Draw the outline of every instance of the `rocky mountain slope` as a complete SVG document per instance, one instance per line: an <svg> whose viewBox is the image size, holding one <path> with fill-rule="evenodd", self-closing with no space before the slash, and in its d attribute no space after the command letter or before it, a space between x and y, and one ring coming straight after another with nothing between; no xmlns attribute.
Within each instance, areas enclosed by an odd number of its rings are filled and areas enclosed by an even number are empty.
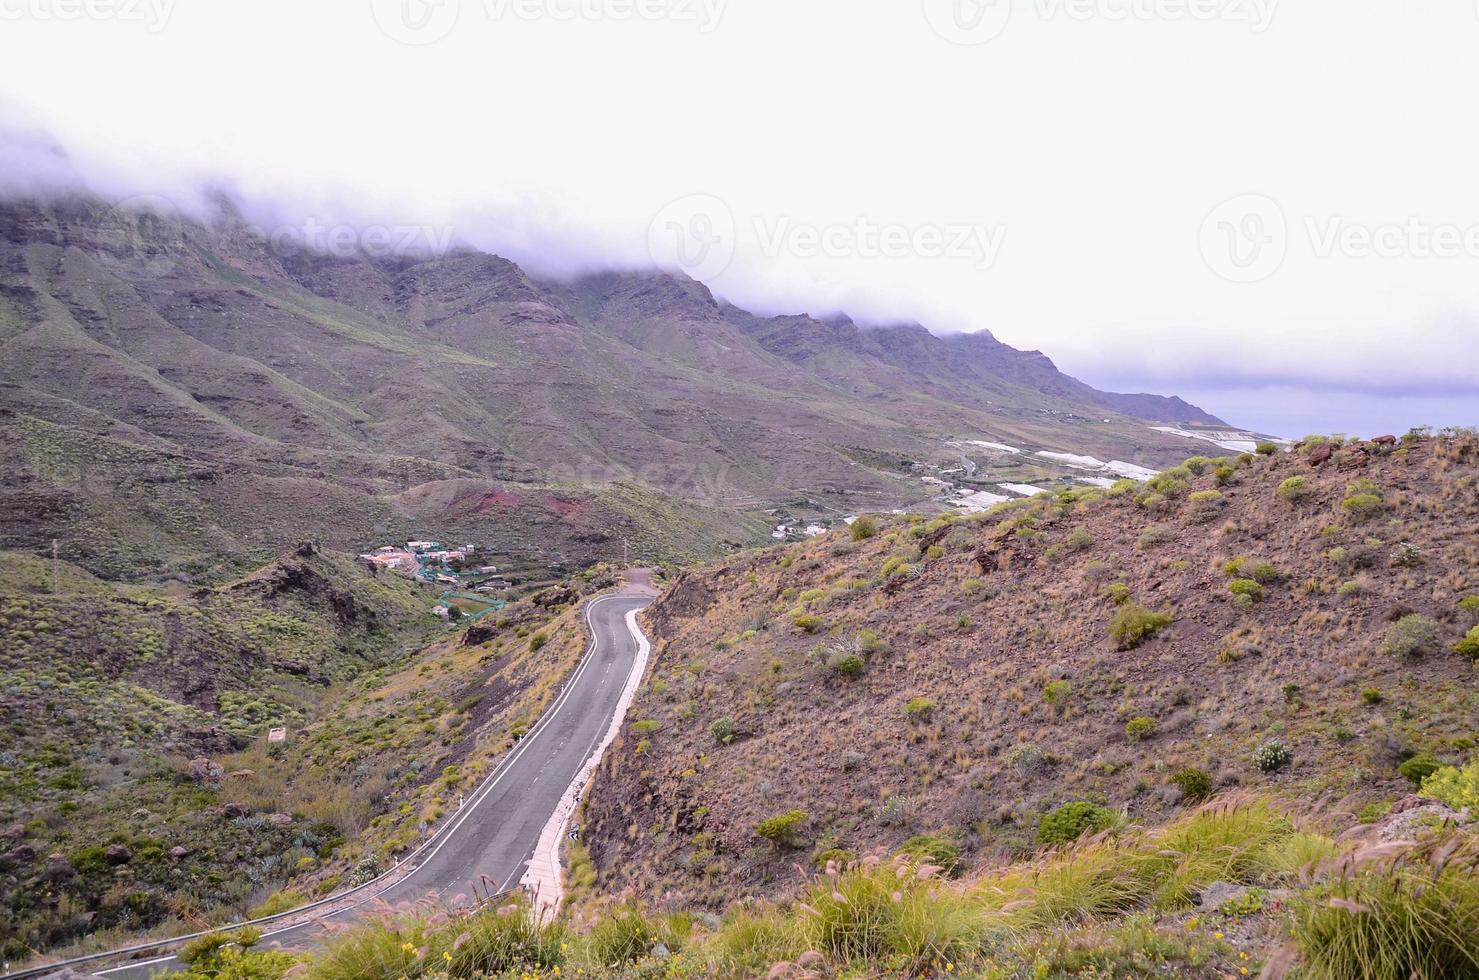
<svg viewBox="0 0 1479 980"><path fill-rule="evenodd" d="M1479 719L1472 658L1479 644L1479 437L1463 433L1386 445L1310 441L1289 453L1191 460L1151 480L1016 501L972 517L863 519L852 530L686 572L644 615L655 642L655 663L589 798L587 842L602 886L679 907L754 894L780 895L827 860L897 848L914 838L948 845L966 866L1030 854L1042 843L1043 816L1066 804L1095 804L1155 825L1207 792L1247 787L1313 805L1337 824L1400 796L1437 763L1460 764L1473 752Z"/></svg>
<svg viewBox="0 0 1479 980"><path fill-rule="evenodd" d="M691 558L760 538L766 527L751 512L801 499L845 511L913 499L919 487L895 468L867 465L874 454L928 460L948 437L985 438L1159 466L1185 453L1183 438L1150 429L1145 420L1207 422L1211 418L1176 399L1105 394L1061 374L1040 354L1013 351L984 334L942 340L916 327L875 330L802 316L763 319L718 303L701 284L660 274L607 274L569 283L537 282L504 258L468 251L421 257L330 256L278 245L247 229L228 206L211 222L70 199L0 202L0 449L16 463L0 481L1 545L35 550L60 537L66 557L112 577L180 571L192 562L222 576L254 566L303 536L354 549L386 537L459 535L543 560L578 564L629 547L650 557Z"/></svg>

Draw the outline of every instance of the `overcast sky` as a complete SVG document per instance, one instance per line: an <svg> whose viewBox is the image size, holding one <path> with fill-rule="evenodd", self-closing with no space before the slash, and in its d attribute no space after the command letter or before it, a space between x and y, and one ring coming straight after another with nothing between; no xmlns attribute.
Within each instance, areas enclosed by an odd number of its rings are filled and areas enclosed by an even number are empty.
<svg viewBox="0 0 1479 980"><path fill-rule="evenodd" d="M204 179L224 180L248 201L271 202L281 222L384 226L435 243L452 236L552 273L653 262L687 269L727 299L760 312L847 311L864 321L919 320L939 332L988 328L1008 344L1047 351L1064 369L1104 388L1183 393L1228 419L1285 435L1479 423L1479 138L1472 111L1479 84L1479 12L1467 0L507 0L0 0L0 122L13 133L0 186L17 184L17 127L50 134L98 190L184 199Z"/></svg>

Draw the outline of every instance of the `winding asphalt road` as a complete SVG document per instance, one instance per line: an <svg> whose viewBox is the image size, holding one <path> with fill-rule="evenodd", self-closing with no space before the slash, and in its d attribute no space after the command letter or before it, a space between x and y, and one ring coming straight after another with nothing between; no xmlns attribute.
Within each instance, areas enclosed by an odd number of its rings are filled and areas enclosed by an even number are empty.
<svg viewBox="0 0 1479 980"><path fill-rule="evenodd" d="M449 904L461 896L504 891L520 877L562 796L606 733L637 660L638 643L626 624L627 613L647 607L655 595L643 573L629 573L629 583L622 591L589 602L585 615L591 638L587 652L558 697L536 725L452 816L450 828L417 868L389 887L366 894L360 902L307 923L264 932L263 945L275 944L291 949L310 947L319 941L322 920L352 917L356 909L371 901L405 902L431 898ZM177 959L168 955L95 970L95 975L126 980L180 968Z"/></svg>

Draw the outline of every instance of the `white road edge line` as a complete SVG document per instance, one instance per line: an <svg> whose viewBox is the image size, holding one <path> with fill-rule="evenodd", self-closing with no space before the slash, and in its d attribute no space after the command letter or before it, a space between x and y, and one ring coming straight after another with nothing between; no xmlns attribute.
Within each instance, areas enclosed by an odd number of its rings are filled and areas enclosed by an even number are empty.
<svg viewBox="0 0 1479 980"><path fill-rule="evenodd" d="M556 700L527 735L499 763L495 770L458 812L457 817L440 832L442 838L412 871L396 885L410 879L441 850L471 813L492 791L515 762L536 739L538 735L563 708L584 672L593 660L599 645L599 636L590 617L595 606L608 600L641 597L628 593L613 593L593 600L587 604L584 617L591 641L577 668L567 680ZM101 976L171 961L176 958L174 953L146 960L134 961L115 967L93 971L92 975ZM320 917L319 921L332 918L372 901L378 894ZM312 920L262 934L262 939L298 930L312 924ZM201 935L240 928L250 923L236 923L219 927ZM70 960L44 966L47 973L63 969ZM194 937L184 936L169 941L182 943ZM101 958L110 954L96 954L85 959ZM639 657L645 640L644 636L639 642ZM634 622L635 612L628 614ZM291 915L295 909L280 915Z"/></svg>
<svg viewBox="0 0 1479 980"><path fill-rule="evenodd" d="M543 830L521 882L533 892L541 917L548 918L557 911L563 899L563 870L560 857L560 850L567 826L580 799L593 779L595 771L606 751L615 740L646 671L650 650L649 641L636 623L637 610L631 610L625 616L626 625L637 645L637 652L623 691L604 736L573 779Z"/></svg>

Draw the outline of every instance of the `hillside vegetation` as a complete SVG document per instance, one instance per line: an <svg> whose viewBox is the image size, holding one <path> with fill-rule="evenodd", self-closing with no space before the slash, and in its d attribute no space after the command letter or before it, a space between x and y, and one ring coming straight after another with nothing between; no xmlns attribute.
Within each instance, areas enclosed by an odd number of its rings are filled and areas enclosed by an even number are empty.
<svg viewBox="0 0 1479 980"><path fill-rule="evenodd" d="M254 910L279 910L371 877L429 832L538 716L585 647L575 604L610 576L596 570L453 633L429 612L436 594L398 575L373 573L351 558L305 545L251 575L219 588L119 586L70 566L4 552L0 578L0 955L11 961L80 939L85 949L107 949L143 932L168 933L241 918ZM265 741L274 725L288 729L286 742Z"/></svg>
<svg viewBox="0 0 1479 980"><path fill-rule="evenodd" d="M1250 789L1319 810L1336 830L1377 817L1439 767L1465 762L1476 738L1475 648L1479 642L1479 440L1470 432L1439 438L1414 434L1394 445L1310 439L1292 451L1192 459L1149 482L1044 495L969 518L863 518L846 532L685 572L645 615L658 654L618 742L599 772L588 808L588 845L603 891L628 890L663 907L721 906L728 898L788 894L824 864L902 848L963 869L1028 857L1039 848L1124 819L1159 825L1210 794Z"/></svg>

